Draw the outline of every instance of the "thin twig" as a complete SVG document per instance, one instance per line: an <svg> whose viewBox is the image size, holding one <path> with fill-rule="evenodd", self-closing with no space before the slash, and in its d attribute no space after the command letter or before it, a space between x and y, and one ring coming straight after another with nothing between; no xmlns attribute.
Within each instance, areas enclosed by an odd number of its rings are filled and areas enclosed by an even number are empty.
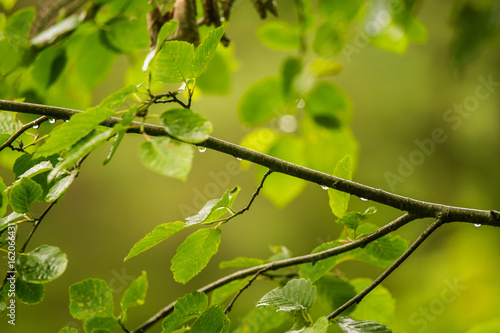
<svg viewBox="0 0 500 333"><path fill-rule="evenodd" d="M34 126L38 126L44 122L50 119L48 116L43 116L35 120L24 125L18 130L4 143L0 146L0 151L8 147L11 147L12 143L20 136L26 131Z"/></svg>
<svg viewBox="0 0 500 333"><path fill-rule="evenodd" d="M430 234L444 223L439 219L438 219L430 225L415 241L399 258L376 279L367 287L362 291L351 299L338 308L326 317L330 320L338 316L345 310L354 304L359 302L369 293L376 287L407 259L425 240Z"/></svg>
<svg viewBox="0 0 500 333"><path fill-rule="evenodd" d="M205 142L195 144L239 158L247 160L255 164L261 165L276 172L285 174L360 197L410 213L421 218L427 217L436 218L444 209L448 211L447 220L442 222L464 222L483 225L500 226L500 214L493 214L497 211L471 209L426 202L402 196L379 189L337 177L301 166L227 142L217 138L209 137ZM0 110L13 111L17 112L44 115L59 119L67 119L81 111L45 105L0 100ZM162 126L146 124L142 127L140 122L131 122L128 133L141 133L142 128L149 136L170 136ZM99 125L111 127L120 122L121 118L111 117Z"/></svg>
<svg viewBox="0 0 500 333"><path fill-rule="evenodd" d="M261 271L257 271L254 275L237 293L230 302L224 311L225 315L226 314L231 311L232 308L237 299L242 293L242 292L250 286L257 278L262 272L263 274L263 270L259 270Z"/></svg>
<svg viewBox="0 0 500 333"><path fill-rule="evenodd" d="M21 248L19 252L23 254L27 246L33 235L42 221L46 215L52 208L57 202L57 200L50 203L50 204L44 211L40 216L40 217L35 220L35 222L34 226L25 242Z"/></svg>
<svg viewBox="0 0 500 333"><path fill-rule="evenodd" d="M415 219L415 217L406 213L370 234L348 243L331 249L316 253L306 255L272 262L238 271L206 285L197 291L207 293L235 280L241 279L259 272L262 274L268 271L275 270L300 264L320 261L349 251L358 248L366 246L367 244L396 230ZM163 308L130 333L139 333L143 332L162 319L167 316L172 312L176 302L174 301Z"/></svg>

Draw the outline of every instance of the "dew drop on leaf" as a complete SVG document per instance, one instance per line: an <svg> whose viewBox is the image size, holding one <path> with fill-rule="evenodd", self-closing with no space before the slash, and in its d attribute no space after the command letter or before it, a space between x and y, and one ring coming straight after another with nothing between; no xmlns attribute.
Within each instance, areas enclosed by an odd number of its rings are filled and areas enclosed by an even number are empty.
<svg viewBox="0 0 500 333"><path fill-rule="evenodd" d="M56 121L56 119L52 118L50 120L49 118L49 123L54 124Z"/></svg>
<svg viewBox="0 0 500 333"><path fill-rule="evenodd" d="M321 185L321 187L323 190L327 190L330 188L327 186Z"/></svg>

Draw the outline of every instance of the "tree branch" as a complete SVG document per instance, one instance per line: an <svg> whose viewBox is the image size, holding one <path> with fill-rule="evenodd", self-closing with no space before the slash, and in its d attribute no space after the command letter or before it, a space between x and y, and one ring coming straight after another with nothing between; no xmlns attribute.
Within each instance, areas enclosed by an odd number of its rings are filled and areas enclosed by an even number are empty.
<svg viewBox="0 0 500 333"><path fill-rule="evenodd" d="M483 225L500 226L500 212L492 210L480 210L458 207L426 202L395 194L351 181L346 180L321 172L307 168L221 140L210 136L207 140L197 145L214 150L264 166L272 171L285 174L360 197L392 207L402 211L406 211L419 218L429 217L436 218L443 215L442 222L464 222ZM69 119L72 115L82 112L75 110L58 107L4 100L0 100L0 109L8 111L44 115L59 119ZM147 135L154 136L170 136L162 126L145 124L141 127L140 122L132 122L131 127L127 132L134 133L141 133L142 127ZM122 118L110 117L100 125L110 127L120 122Z"/></svg>
<svg viewBox="0 0 500 333"><path fill-rule="evenodd" d="M393 221L380 228L372 233L361 238L334 248L320 252L287 259L272 262L257 266L252 267L238 271L206 285L197 291L206 293L216 289L228 283L257 273L262 274L268 271L274 270L306 263L315 262L326 259L330 257L344 253L357 248L366 246L367 244L396 230L415 219L416 218L406 213ZM144 331L154 324L170 314L174 309L175 301L166 306L130 333L140 333Z"/></svg>
<svg viewBox="0 0 500 333"><path fill-rule="evenodd" d="M359 303L362 299L376 287L386 278L408 258L423 242L430 234L444 223L439 219L438 219L430 225L415 241L397 260L392 263L390 267L385 270L378 278L374 280L371 284L358 294L348 301L327 316L327 319L330 320L338 316L345 310L355 303Z"/></svg>
<svg viewBox="0 0 500 333"><path fill-rule="evenodd" d="M0 151L8 147L10 147L13 142L26 131L34 126L38 126L49 119L49 117L45 116L43 116L35 120L24 125L17 131L4 143L0 146Z"/></svg>

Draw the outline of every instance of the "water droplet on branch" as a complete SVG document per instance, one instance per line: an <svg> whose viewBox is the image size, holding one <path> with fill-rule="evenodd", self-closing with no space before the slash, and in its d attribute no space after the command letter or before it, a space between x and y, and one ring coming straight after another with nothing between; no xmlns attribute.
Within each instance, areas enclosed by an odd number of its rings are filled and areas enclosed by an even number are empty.
<svg viewBox="0 0 500 333"><path fill-rule="evenodd" d="M238 157L236 158L238 161L242 161L243 159Z"/></svg>
<svg viewBox="0 0 500 333"><path fill-rule="evenodd" d="M359 199L362 201L368 201L368 199L360 197Z"/></svg>
<svg viewBox="0 0 500 333"><path fill-rule="evenodd" d="M56 120L55 118L51 118L50 120L49 118L49 123L53 124L57 121Z"/></svg>
<svg viewBox="0 0 500 333"><path fill-rule="evenodd" d="M475 227L480 227L482 225L480 224L474 224Z"/></svg>
<svg viewBox="0 0 500 333"><path fill-rule="evenodd" d="M328 190L330 188L328 186L322 185L321 184L321 188L324 190Z"/></svg>
<svg viewBox="0 0 500 333"><path fill-rule="evenodd" d="M202 146L198 146L198 148L199 152L203 153L204 152L208 149L207 148Z"/></svg>
<svg viewBox="0 0 500 333"><path fill-rule="evenodd" d="M38 129L39 127L38 123L37 125L36 123L33 127L33 129Z"/></svg>

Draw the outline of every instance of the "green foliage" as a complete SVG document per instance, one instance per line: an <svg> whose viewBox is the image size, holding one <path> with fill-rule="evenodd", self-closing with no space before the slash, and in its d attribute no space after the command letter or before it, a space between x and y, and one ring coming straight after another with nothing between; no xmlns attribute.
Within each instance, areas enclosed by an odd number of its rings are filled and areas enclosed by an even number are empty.
<svg viewBox="0 0 500 333"><path fill-rule="evenodd" d="M277 307L278 311L296 311L309 310L312 306L316 296L316 287L312 285L310 280L300 279L295 279L290 281L282 288L276 288L266 294L258 301L257 306L273 306Z"/></svg>
<svg viewBox="0 0 500 333"><path fill-rule="evenodd" d="M113 295L112 291L106 283L105 281L97 279L88 279L72 285L69 290L70 296L70 303L69 307L71 315L75 318L86 321L94 317L103 317L112 316L114 310Z"/></svg>
<svg viewBox="0 0 500 333"><path fill-rule="evenodd" d="M193 318L197 318L204 312L208 305L208 300L207 296L203 293L194 291L196 292L184 296L178 299L175 304L173 313L164 319L162 325L163 329L162 333L168 333L173 331L177 328Z"/></svg>
<svg viewBox="0 0 500 333"><path fill-rule="evenodd" d="M388 328L384 325L371 321L358 321L348 318L337 318L337 323L342 330L347 333L388 333L392 333L392 330Z"/></svg>
<svg viewBox="0 0 500 333"><path fill-rule="evenodd" d="M257 82L253 84L241 99L238 108L239 115L242 122L247 125L259 125L269 120L279 112L283 102L281 94L281 83L279 78L275 77L269 77Z"/></svg>
<svg viewBox="0 0 500 333"><path fill-rule="evenodd" d="M160 117L162 123L168 134L181 141L189 143L199 143L208 139L209 135L212 131L212 124L207 119L200 115L189 110L181 109L173 109L164 112Z"/></svg>
<svg viewBox="0 0 500 333"><path fill-rule="evenodd" d="M13 210L18 213L25 213L29 212L29 207L42 195L43 191L40 185L34 181L28 178L24 177L18 182L10 188L10 203Z"/></svg>
<svg viewBox="0 0 500 333"><path fill-rule="evenodd" d="M62 252L59 248L53 246L43 245L26 254L17 255L16 262L17 268L20 278L26 282L38 284L51 281L57 278L63 274L66 268L68 260L66 254Z"/></svg>
<svg viewBox="0 0 500 333"><path fill-rule="evenodd" d="M199 273L208 263L212 256L217 252L221 237L222 230L215 226L214 228L202 229L198 230L189 236L187 238L177 249L176 255L173 257L171 269L173 271L175 280L180 283L186 283Z"/></svg>
<svg viewBox="0 0 500 333"><path fill-rule="evenodd" d="M190 332L207 333L211 333L228 332L229 328L230 322L226 315L225 315L221 306L215 305L207 308L201 315L193 324L191 327Z"/></svg>
<svg viewBox="0 0 500 333"><path fill-rule="evenodd" d="M289 23L285 21L269 21L261 25L257 31L257 35L263 44L268 47L276 49L288 50L292 50L296 49L300 47L300 36L297 28Z"/></svg>
<svg viewBox="0 0 500 333"><path fill-rule="evenodd" d="M221 217L225 215L226 213L231 212L231 208L240 190L240 187L236 187L230 191L226 190L223 196L219 199L213 199L208 201L198 214L186 218L186 226L190 226L203 223L207 224L218 221Z"/></svg>
<svg viewBox="0 0 500 333"><path fill-rule="evenodd" d="M281 326L284 322L286 318L283 312L277 311L274 307L270 306L263 306L255 308L248 312L244 318L242 324L233 332L238 333L265 333L270 331Z"/></svg>
<svg viewBox="0 0 500 333"><path fill-rule="evenodd" d="M126 321L127 315L128 310L132 307L138 306L144 304L148 285L146 272L143 271L141 276L135 279L123 294L120 304L121 306L121 312L120 317L123 322Z"/></svg>
<svg viewBox="0 0 500 333"><path fill-rule="evenodd" d="M364 298L363 302L359 303L351 314L352 318L360 320L370 320L385 324L392 324L395 319L395 301L388 289L382 286L378 286ZM358 279L353 279L348 283L353 287L355 294L359 293L371 284L373 282L367 278L356 278Z"/></svg>
<svg viewBox="0 0 500 333"><path fill-rule="evenodd" d="M36 304L40 303L43 299L45 293L45 289L43 284L26 282L19 278L16 282L16 294L19 299L23 302L27 304Z"/></svg>
<svg viewBox="0 0 500 333"><path fill-rule="evenodd" d="M328 189L329 201L330 208L332 209L333 214L340 218L346 214L350 197L349 193L342 192L332 189ZM333 173L334 176L348 180L352 180L353 164L351 156L346 156L337 164Z"/></svg>

